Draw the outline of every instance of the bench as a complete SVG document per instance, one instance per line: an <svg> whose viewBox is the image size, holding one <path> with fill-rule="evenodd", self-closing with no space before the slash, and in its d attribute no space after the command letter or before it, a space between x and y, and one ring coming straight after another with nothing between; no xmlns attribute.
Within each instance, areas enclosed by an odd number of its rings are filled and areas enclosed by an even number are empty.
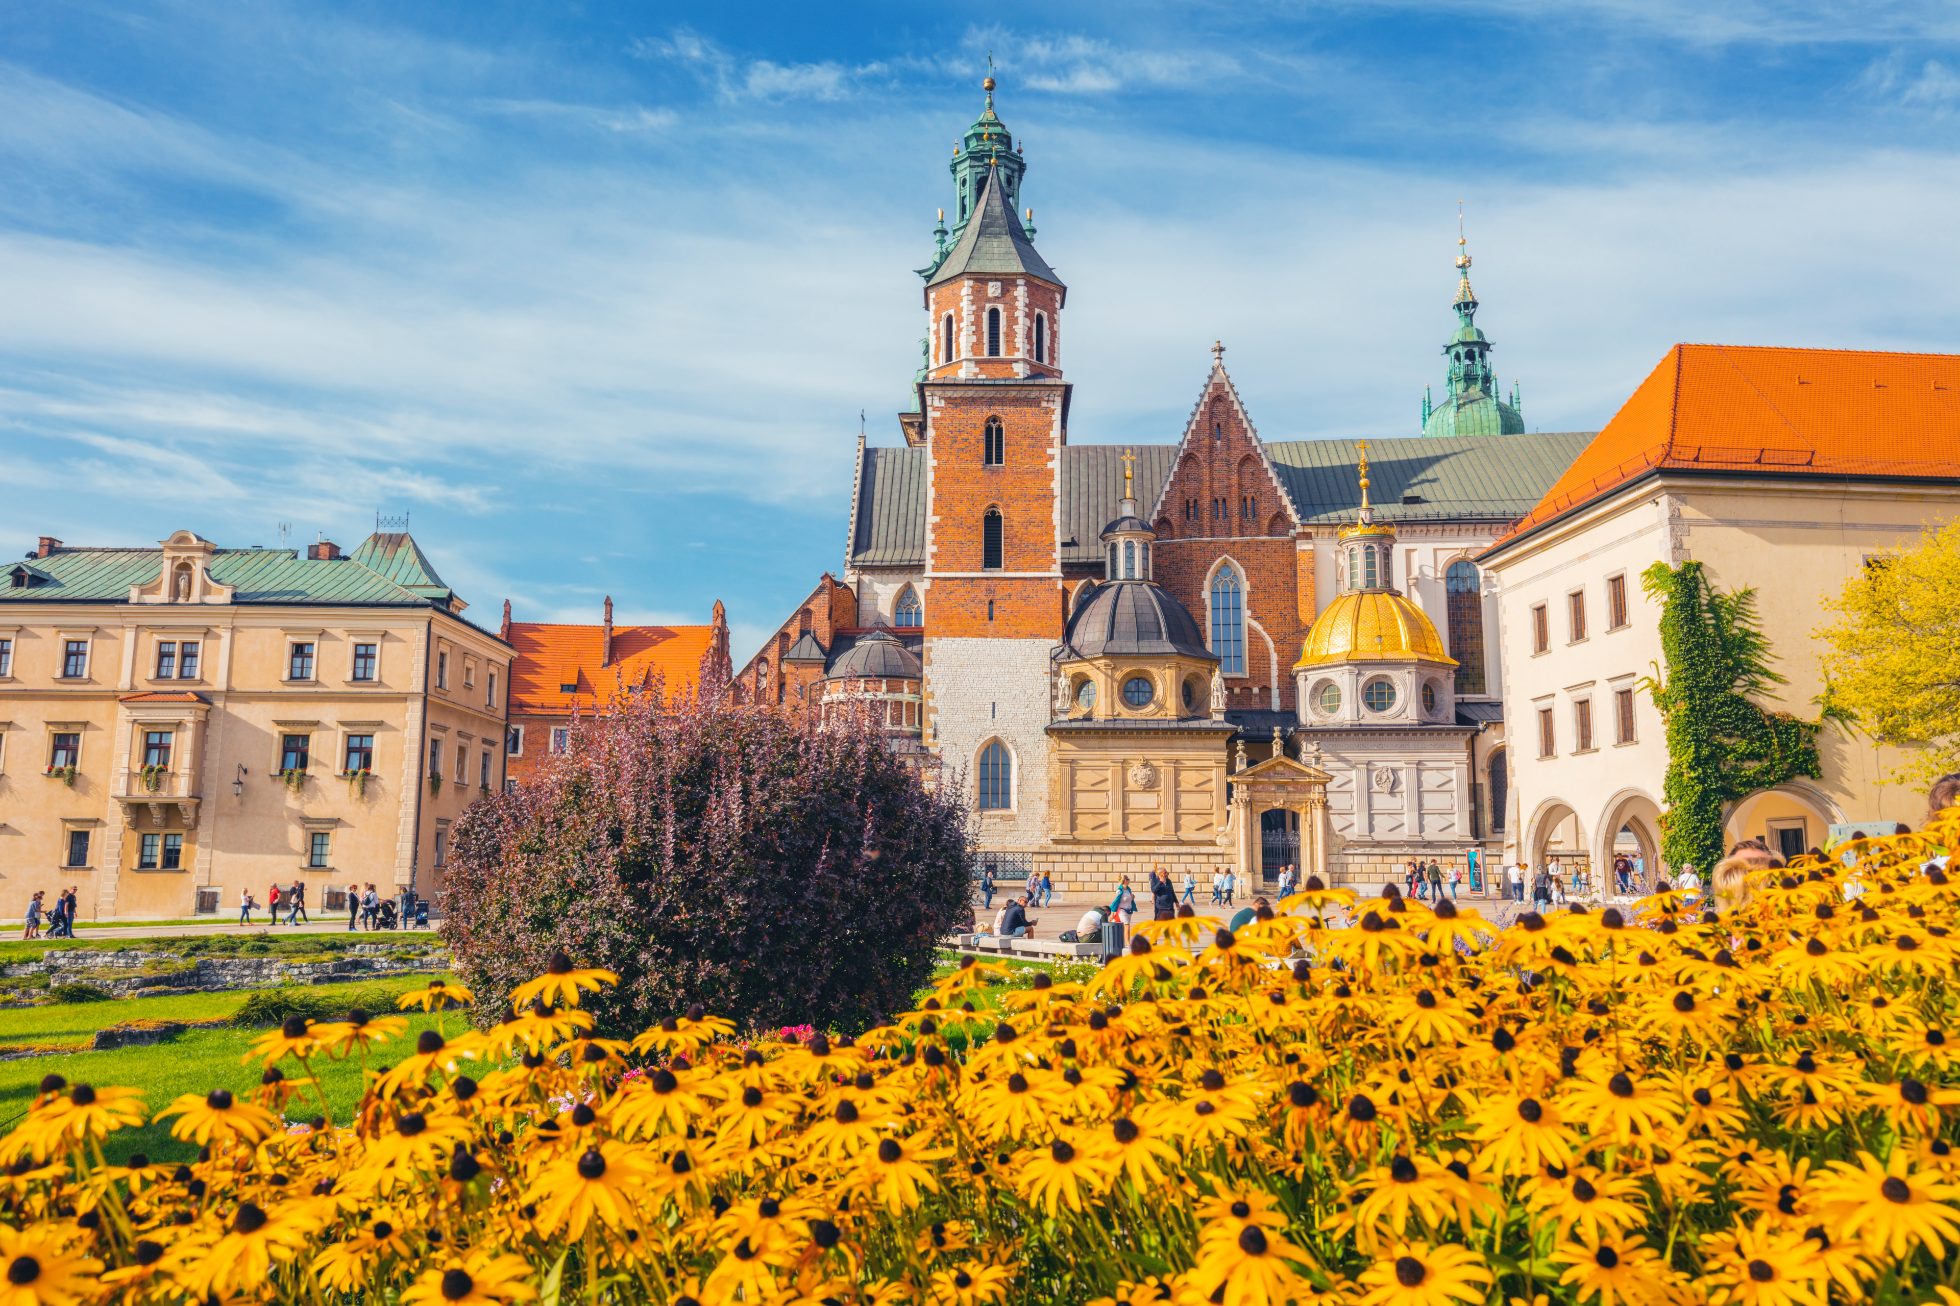
<svg viewBox="0 0 1960 1306"><path fill-rule="evenodd" d="M987 933L954 935L949 943L955 950L1052 959L1100 959L1102 950L1100 941L1071 943L1035 938L1013 938Z"/></svg>

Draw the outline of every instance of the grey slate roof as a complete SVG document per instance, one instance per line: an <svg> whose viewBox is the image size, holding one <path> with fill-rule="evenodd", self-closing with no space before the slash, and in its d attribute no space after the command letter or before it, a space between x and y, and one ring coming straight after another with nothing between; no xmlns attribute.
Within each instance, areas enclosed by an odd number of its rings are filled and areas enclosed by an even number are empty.
<svg viewBox="0 0 1960 1306"><path fill-rule="evenodd" d="M804 632L782 656L782 662L810 662L821 663L827 661L828 653L812 633Z"/></svg>
<svg viewBox="0 0 1960 1306"><path fill-rule="evenodd" d="M1169 592L1149 581L1127 580L1098 584L1070 615L1064 641L1074 656L1178 654L1215 660L1190 612Z"/></svg>
<svg viewBox="0 0 1960 1306"><path fill-rule="evenodd" d="M852 646L832 662L826 674L827 679L923 679L922 662L918 655L895 637L883 630L876 630L858 638Z"/></svg>
<svg viewBox="0 0 1960 1306"><path fill-rule="evenodd" d="M210 574L215 582L233 588L235 603L422 606L449 595L412 541L403 534L408 546L381 547L371 554L366 544L354 556L331 560L306 559L291 549L220 549L211 557ZM127 602L130 587L158 579L163 553L157 548L64 548L28 564L50 581L19 589L0 584L0 602ZM436 594L407 586L362 560L363 555L395 563L397 575L433 579Z"/></svg>
<svg viewBox="0 0 1960 1306"><path fill-rule="evenodd" d="M1027 274L1060 286L1060 278L1035 249L1017 216L1006 206L1005 187L998 184L997 173L990 173L976 215L970 220L947 258L927 282L928 288L962 275L1001 275Z"/></svg>
<svg viewBox="0 0 1960 1306"><path fill-rule="evenodd" d="M1517 435L1369 440L1371 491L1380 519L1395 522L1446 520L1511 522L1529 511L1592 439L1590 433L1535 433ZM851 565L921 566L924 562L927 459L924 447L866 448ZM1117 515L1123 490L1122 445L1066 445L1061 453L1063 565L1099 562L1101 529ZM1266 449L1301 520L1310 526L1351 520L1359 495L1354 444L1346 440L1293 440L1267 443ZM1153 502L1170 474L1179 446L1168 444L1134 444L1137 498ZM1418 495L1423 502L1404 504L1407 495Z"/></svg>

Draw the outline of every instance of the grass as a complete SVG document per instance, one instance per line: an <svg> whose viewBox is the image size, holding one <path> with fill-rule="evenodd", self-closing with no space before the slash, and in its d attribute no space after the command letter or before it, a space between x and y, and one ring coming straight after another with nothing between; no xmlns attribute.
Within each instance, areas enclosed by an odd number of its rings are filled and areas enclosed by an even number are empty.
<svg viewBox="0 0 1960 1306"><path fill-rule="evenodd" d="M229 1019L255 995L278 990L242 990L229 992L166 995L100 1003L67 1004L0 1010L0 1047L71 1045L84 1049L97 1029L139 1021L170 1021L193 1022ZM385 994L392 1010L394 995L427 985L429 976L415 975L360 981L344 985L292 987L340 1007L353 1005L352 994ZM33 1059L32 1064L69 1074L51 1059ZM175 1051L185 1041L182 1037L161 1047ZM156 1054L158 1047L134 1050Z"/></svg>
<svg viewBox="0 0 1960 1306"><path fill-rule="evenodd" d="M224 1088L243 1098L257 1089L262 1067L243 1062L262 1027L219 1027L188 1031L163 1044L98 1052L86 1051L0 1061L0 1134L19 1123L45 1075L58 1074L70 1082L141 1088L152 1113L182 1095ZM321 1004L325 1016L359 1003L378 1013L393 1010L393 996L428 983L428 976L403 976L343 985L301 986L210 994L173 995L108 1003L75 1004L0 1011L0 1046L71 1044L81 1049L98 1028L135 1021L216 1021L233 1019L247 1002L290 995L297 1001ZM140 1151L155 1159L191 1159L197 1149L169 1137L169 1121L111 1135L104 1149L112 1163ZM362 1090L360 1061L316 1061L314 1068L333 1120L346 1121ZM407 1033L387 1048L411 1049L423 1029L438 1028L453 1036L467 1027L467 1012L441 1015L410 1013ZM323 1112L320 1097L308 1086L287 1105L286 1119L301 1122ZM378 1067L392 1060L385 1049L370 1063Z"/></svg>

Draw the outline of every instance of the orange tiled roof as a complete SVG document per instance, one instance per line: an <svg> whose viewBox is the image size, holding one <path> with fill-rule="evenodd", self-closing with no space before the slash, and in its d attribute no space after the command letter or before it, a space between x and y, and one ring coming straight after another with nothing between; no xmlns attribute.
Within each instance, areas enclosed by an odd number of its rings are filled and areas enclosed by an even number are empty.
<svg viewBox="0 0 1960 1306"><path fill-rule="evenodd" d="M695 684L700 663L712 640L713 626L614 626L612 664L602 666L603 628L598 625L511 622L508 638L517 653L511 669L511 711L567 715L576 707L587 711L601 705L622 689L642 686L662 677L669 693ZM577 688L568 694L561 687L569 684Z"/></svg>
<svg viewBox="0 0 1960 1306"><path fill-rule="evenodd" d="M1741 474L1951 478L1960 476L1960 355L1748 346L1681 344L1674 347L1534 508L1505 534L1506 541L1584 505L1655 467Z"/></svg>
<svg viewBox="0 0 1960 1306"><path fill-rule="evenodd" d="M119 696L119 701L126 703L203 703L207 701L202 694L192 691L139 691Z"/></svg>

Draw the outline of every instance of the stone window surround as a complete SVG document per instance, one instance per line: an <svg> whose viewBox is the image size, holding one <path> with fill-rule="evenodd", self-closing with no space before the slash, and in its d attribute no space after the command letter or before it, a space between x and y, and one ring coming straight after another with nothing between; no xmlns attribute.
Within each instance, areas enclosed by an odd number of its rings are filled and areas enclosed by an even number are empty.
<svg viewBox="0 0 1960 1306"><path fill-rule="evenodd" d="M56 680L81 683L92 682L95 666L93 642L97 626L63 628L55 632L58 656ZM67 644L71 642L80 642L85 645L83 670L81 676L70 676L66 674Z"/></svg>
<svg viewBox="0 0 1960 1306"><path fill-rule="evenodd" d="M1019 795L1019 784L1021 777L1021 759L1012 741L1003 735L990 735L979 742L972 755L974 813L982 819L1016 817L1020 814ZM1008 802L1005 807L983 808L979 805L980 766L981 759L989 747L998 741L1007 754L1009 765L1007 791Z"/></svg>

